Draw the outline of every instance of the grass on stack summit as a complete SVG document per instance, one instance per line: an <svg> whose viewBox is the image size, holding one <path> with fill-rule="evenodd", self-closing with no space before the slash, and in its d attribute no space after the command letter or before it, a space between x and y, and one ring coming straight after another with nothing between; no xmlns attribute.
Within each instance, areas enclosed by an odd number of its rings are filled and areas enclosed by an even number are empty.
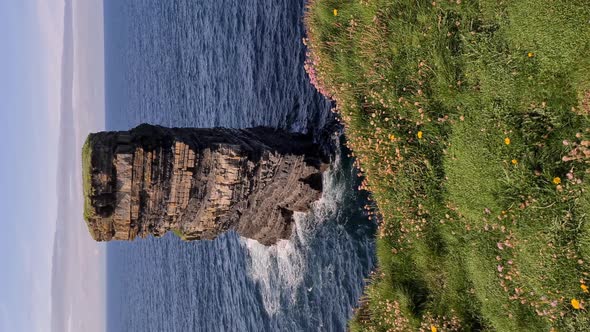
<svg viewBox="0 0 590 332"><path fill-rule="evenodd" d="M306 18L309 51L306 68L316 88L336 101L336 109L346 129L347 138L364 179L362 188L371 191L379 224L377 245L379 264L366 291L366 299L349 325L353 331L580 331L590 330L590 120L590 3L586 0L466 0L444 1L400 0L314 0L309 3Z"/></svg>

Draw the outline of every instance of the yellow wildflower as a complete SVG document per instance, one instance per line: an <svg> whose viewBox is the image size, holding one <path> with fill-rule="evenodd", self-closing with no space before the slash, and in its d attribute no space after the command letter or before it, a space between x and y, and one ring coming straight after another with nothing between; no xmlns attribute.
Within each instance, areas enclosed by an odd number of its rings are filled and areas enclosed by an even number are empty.
<svg viewBox="0 0 590 332"><path fill-rule="evenodd" d="M504 143L507 145L510 145L511 141L509 137L507 137L504 139Z"/></svg>
<svg viewBox="0 0 590 332"><path fill-rule="evenodd" d="M514 166L515 165L519 163L518 162L516 159L512 159L511 162Z"/></svg>
<svg viewBox="0 0 590 332"><path fill-rule="evenodd" d="M534 57L535 54L532 52L528 52L527 56L530 58Z"/></svg>
<svg viewBox="0 0 590 332"><path fill-rule="evenodd" d="M584 285L586 284L581 284L580 286L584 293L589 293L588 286Z"/></svg>
<svg viewBox="0 0 590 332"><path fill-rule="evenodd" d="M422 131L418 131L417 136L418 139L422 139L423 135L423 132Z"/></svg>
<svg viewBox="0 0 590 332"><path fill-rule="evenodd" d="M431 332L437 332L438 331L436 327L433 325L431 325Z"/></svg>
<svg viewBox="0 0 590 332"><path fill-rule="evenodd" d="M561 181L560 177L554 177L552 181L554 184L558 185L562 182Z"/></svg>
<svg viewBox="0 0 590 332"><path fill-rule="evenodd" d="M336 16L338 15L338 10L336 9L333 10L333 15Z"/></svg>
<svg viewBox="0 0 590 332"><path fill-rule="evenodd" d="M392 142L393 141L395 140L395 135L391 134L390 133L389 138Z"/></svg>
<svg viewBox="0 0 590 332"><path fill-rule="evenodd" d="M581 305L579 301L575 298L571 300L571 304L573 308L577 310L581 309Z"/></svg>

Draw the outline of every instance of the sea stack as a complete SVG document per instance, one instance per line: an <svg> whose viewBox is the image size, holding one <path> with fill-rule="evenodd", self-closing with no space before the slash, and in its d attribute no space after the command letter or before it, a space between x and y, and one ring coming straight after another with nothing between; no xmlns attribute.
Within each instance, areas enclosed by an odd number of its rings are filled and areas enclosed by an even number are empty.
<svg viewBox="0 0 590 332"><path fill-rule="evenodd" d="M129 240L150 235L158 237L171 230L185 240L213 239L227 230L234 230L242 236L270 245L290 236L293 224L293 213L308 211L312 203L320 198L322 190L322 176L328 161L309 135L297 134L269 128L235 129L218 128L208 129L184 128L168 128L144 124L128 131L102 132L89 135L83 149L83 177L85 201L84 216L90 233L96 241Z"/></svg>

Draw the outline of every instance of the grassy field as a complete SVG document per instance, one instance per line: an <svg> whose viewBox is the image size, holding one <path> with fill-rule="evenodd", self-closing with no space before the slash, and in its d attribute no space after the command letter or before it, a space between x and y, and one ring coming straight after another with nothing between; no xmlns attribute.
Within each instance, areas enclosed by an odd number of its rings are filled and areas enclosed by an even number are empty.
<svg viewBox="0 0 590 332"><path fill-rule="evenodd" d="M370 190L377 207L373 212L380 224L377 236L378 266L366 291L367 298L350 323L352 331L590 331L590 123L590 2L586 0L459 0L453 1L387 0L311 0L306 17L309 53L306 68L316 88L336 101L336 109L346 129L346 136L364 178L362 189Z"/></svg>

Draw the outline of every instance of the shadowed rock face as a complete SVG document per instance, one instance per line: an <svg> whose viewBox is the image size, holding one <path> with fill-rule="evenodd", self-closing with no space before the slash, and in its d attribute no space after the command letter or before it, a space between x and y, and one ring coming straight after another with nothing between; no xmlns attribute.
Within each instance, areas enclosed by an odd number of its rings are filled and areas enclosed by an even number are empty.
<svg viewBox="0 0 590 332"><path fill-rule="evenodd" d="M313 143L310 136L289 133L268 128L257 128L242 130L218 128L214 129L168 128L143 124L129 131L115 132L102 132L89 135L83 153L84 166L85 217L91 234L96 241L131 240L151 234L157 237L171 230L186 240L211 239L232 228L241 235L268 245L290 236L294 211L308 211L311 203L319 199L322 189L322 174L326 165L318 146Z"/></svg>

